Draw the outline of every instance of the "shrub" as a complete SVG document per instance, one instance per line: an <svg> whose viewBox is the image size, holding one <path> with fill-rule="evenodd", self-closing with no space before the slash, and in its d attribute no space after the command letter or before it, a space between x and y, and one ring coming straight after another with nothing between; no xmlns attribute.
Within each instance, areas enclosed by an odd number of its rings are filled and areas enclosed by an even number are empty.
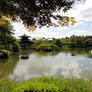
<svg viewBox="0 0 92 92"><path fill-rule="evenodd" d="M37 50L50 51L57 50L58 48L59 47L54 44L50 43L42 43L36 47Z"/></svg>
<svg viewBox="0 0 92 92"><path fill-rule="evenodd" d="M5 45L1 44L0 45L0 49L5 49Z"/></svg>
<svg viewBox="0 0 92 92"><path fill-rule="evenodd" d="M20 45L19 44L15 42L16 43L13 43L12 51L15 52L19 52L20 50Z"/></svg>
<svg viewBox="0 0 92 92"><path fill-rule="evenodd" d="M36 50L36 47L42 43L38 42L34 42L36 43L32 44L31 48Z"/></svg>
<svg viewBox="0 0 92 92"><path fill-rule="evenodd" d="M67 78L61 77L57 78L51 77L41 77L43 78L38 78L25 81L19 84L15 84L17 83L14 81L1 80L0 83L0 92L92 92L92 79L88 80L83 79Z"/></svg>
<svg viewBox="0 0 92 92"><path fill-rule="evenodd" d="M60 39L56 39L55 42L55 43L58 47L62 47L62 43Z"/></svg>
<svg viewBox="0 0 92 92"><path fill-rule="evenodd" d="M50 78L46 77L41 77L43 78L32 79L34 80L29 80L25 82L19 86L15 88L14 88L12 92L92 92L92 80L88 81L88 80L81 79L67 78L59 77L61 78L48 77Z"/></svg>
<svg viewBox="0 0 92 92"><path fill-rule="evenodd" d="M8 58L8 55L11 53L9 51L5 50L0 50L0 58Z"/></svg>
<svg viewBox="0 0 92 92"><path fill-rule="evenodd" d="M14 81L10 81L6 79L2 79L1 81L0 79L0 92L12 92L13 89L17 86L19 85Z"/></svg>
<svg viewBox="0 0 92 92"><path fill-rule="evenodd" d="M53 83L47 84L49 83L40 82L36 81L38 82L35 81L35 82L30 81L26 83L22 85L21 85L13 90L12 92L58 92L58 87L56 87Z"/></svg>

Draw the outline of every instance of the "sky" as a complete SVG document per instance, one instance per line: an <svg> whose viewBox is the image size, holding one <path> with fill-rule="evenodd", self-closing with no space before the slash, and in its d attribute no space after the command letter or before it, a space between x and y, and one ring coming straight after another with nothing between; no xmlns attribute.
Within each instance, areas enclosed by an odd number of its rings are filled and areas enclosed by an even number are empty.
<svg viewBox="0 0 92 92"><path fill-rule="evenodd" d="M13 32L16 34L14 36L17 38L22 35L24 34L28 34L27 35L32 37L33 38L39 38L43 37L48 38L58 38L69 37L73 35L77 35L77 36L81 35L81 36L85 35L84 36L88 35L92 35L92 29L91 31L92 27L92 0L87 0L84 2L76 4L72 9L71 9L66 13L62 13L60 12L61 15L67 15L71 17L75 17L75 18L77 22L74 26L62 27L50 27L48 28L44 27L40 29L41 28L37 28L35 32L30 32L25 28L23 24L14 22L11 24L15 27L13 28L17 31Z"/></svg>

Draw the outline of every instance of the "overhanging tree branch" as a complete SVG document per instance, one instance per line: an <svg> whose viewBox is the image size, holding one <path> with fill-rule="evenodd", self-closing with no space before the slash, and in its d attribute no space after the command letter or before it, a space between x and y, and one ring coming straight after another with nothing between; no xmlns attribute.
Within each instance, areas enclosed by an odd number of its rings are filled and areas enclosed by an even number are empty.
<svg viewBox="0 0 92 92"><path fill-rule="evenodd" d="M71 21L68 16L54 15L53 14L53 13L62 9L62 11L66 12L68 10L71 8L72 8L72 7L76 1L80 1L78 0L0 0L0 15L3 16L11 17L12 20L16 20L18 16L21 19L25 25L30 26L34 26L35 24L35 28L37 26L41 27L44 26L50 26L55 25L51 20L52 18L58 21L59 24L68 25L69 21ZM64 21L65 20L67 21ZM62 22L64 23L61 23Z"/></svg>

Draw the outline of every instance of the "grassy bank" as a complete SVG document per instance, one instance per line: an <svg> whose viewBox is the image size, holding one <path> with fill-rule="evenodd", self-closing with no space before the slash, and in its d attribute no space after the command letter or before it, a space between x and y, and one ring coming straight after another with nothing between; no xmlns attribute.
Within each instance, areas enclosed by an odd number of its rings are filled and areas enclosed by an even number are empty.
<svg viewBox="0 0 92 92"><path fill-rule="evenodd" d="M58 78L50 77L41 77L43 78L30 79L32 80L25 81L19 84L17 84L17 83L13 81L1 80L0 83L0 92L92 92L92 80L77 79L71 78L66 78L62 77Z"/></svg>

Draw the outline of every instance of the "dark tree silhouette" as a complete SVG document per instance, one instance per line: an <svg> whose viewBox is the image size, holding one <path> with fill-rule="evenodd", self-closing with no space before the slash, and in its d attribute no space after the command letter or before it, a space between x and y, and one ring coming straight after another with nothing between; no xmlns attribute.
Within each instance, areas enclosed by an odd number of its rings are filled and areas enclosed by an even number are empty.
<svg viewBox="0 0 92 92"><path fill-rule="evenodd" d="M9 17L9 16L14 20L18 19L19 18L24 21L22 22L28 26L33 26L33 25L41 27L44 26L50 26L55 25L52 21L51 22L52 18L58 21L58 23L63 25L67 25L69 21L75 22L73 18L69 19L69 17L67 16L60 16L59 14L55 14L55 12L61 10L61 8L63 12L64 10L64 12L70 9L76 1L79 1L77 0L0 0L0 16L5 16ZM62 20L62 24L61 22Z"/></svg>

